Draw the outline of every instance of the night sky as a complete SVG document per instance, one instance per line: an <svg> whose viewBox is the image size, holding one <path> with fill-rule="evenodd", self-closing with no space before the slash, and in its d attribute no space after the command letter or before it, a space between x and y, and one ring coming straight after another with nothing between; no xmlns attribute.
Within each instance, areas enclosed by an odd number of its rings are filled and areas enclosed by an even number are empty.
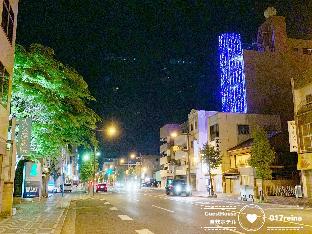
<svg viewBox="0 0 312 234"><path fill-rule="evenodd" d="M27 46L32 43L40 43L54 49L58 59L74 68L83 75L97 101L90 104L101 117L108 121L114 120L120 123L122 133L118 140L110 141L100 138L105 157L119 156L132 151L158 154L159 146L159 128L166 123L184 122L191 109L220 110L217 46L218 35L223 32L240 32L244 43L252 43L256 38L257 27L264 21L263 11L269 6L274 6L280 15L286 16L289 36L304 38L312 38L312 1L295 1L283 0L279 1L221 0L183 0L179 1L169 0L127 0L123 1L87 0L21 0L19 4L17 35L17 43Z"/></svg>

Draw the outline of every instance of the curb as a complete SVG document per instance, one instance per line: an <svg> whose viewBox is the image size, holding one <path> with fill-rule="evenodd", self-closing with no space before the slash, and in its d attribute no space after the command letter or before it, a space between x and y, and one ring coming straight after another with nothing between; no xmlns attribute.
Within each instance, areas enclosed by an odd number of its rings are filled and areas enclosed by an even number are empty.
<svg viewBox="0 0 312 234"><path fill-rule="evenodd" d="M58 234L60 234L62 230L63 226L64 223L69 209L70 204L69 206L65 208L63 212L56 225L55 229L53 233Z"/></svg>

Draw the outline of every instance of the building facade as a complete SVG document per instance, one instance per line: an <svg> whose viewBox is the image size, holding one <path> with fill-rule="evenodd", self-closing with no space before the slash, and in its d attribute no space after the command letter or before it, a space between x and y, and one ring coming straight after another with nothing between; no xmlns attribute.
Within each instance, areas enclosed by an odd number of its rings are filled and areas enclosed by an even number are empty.
<svg viewBox="0 0 312 234"><path fill-rule="evenodd" d="M12 211L13 191L14 176L7 176L3 175L4 167L11 167L16 165L12 165L12 156L9 156L11 150L7 151L7 143L9 123L10 105L14 60L14 52L16 33L17 20L18 4L18 0L0 0L0 19L1 23L0 36L0 209L1 213L11 215ZM8 204L5 207L4 204Z"/></svg>
<svg viewBox="0 0 312 234"><path fill-rule="evenodd" d="M291 79L295 77L301 77L312 65L312 41L308 40L292 39L287 36L285 17L273 15L268 17L264 23L259 27L256 48L252 49L245 49L243 54L245 70L246 90L246 96L248 113L271 114L275 114L280 115L283 131L287 132L287 121L293 120L293 109L294 105L293 100L291 83Z"/></svg>
<svg viewBox="0 0 312 234"><path fill-rule="evenodd" d="M311 70L303 76L297 79L293 80L294 105L296 133L298 157L298 162L297 169L301 171L301 183L303 187L303 195L306 197L312 197L312 74Z"/></svg>
<svg viewBox="0 0 312 234"><path fill-rule="evenodd" d="M217 112L216 114L209 117L208 122L208 144L215 146L219 150L222 157L222 165L212 173L215 174L213 181L215 192L223 193L232 193L234 185L232 179L234 178L231 170L231 166L234 162L234 158L231 158L227 151L231 148L251 138L251 133L256 126L262 127L269 132L281 132L281 124L279 116L275 115L249 114Z"/></svg>
<svg viewBox="0 0 312 234"><path fill-rule="evenodd" d="M174 160L174 153L173 149L174 143L174 137L173 132L177 137L181 132L181 126L178 124L167 124L160 128L160 143L161 141L160 150L160 171L161 183L161 187L164 188L168 179L172 179L176 176L174 174L175 166L173 158Z"/></svg>
<svg viewBox="0 0 312 234"><path fill-rule="evenodd" d="M299 178L296 168L297 159L295 153L289 152L288 141L288 137L285 133L277 132L279 133L268 134L268 139L272 148L273 148L276 153L274 161L271 165L272 175L272 179L263 181L265 195L277 195L276 191L282 186L285 187L289 186L293 188L294 186L298 184ZM247 163L251 156L251 150L253 143L253 139L249 139L228 150L228 154L230 158L231 163L229 172L224 177L231 180L227 189L233 194L237 195L247 193L255 195L254 191L258 191L262 188L256 188L256 170Z"/></svg>

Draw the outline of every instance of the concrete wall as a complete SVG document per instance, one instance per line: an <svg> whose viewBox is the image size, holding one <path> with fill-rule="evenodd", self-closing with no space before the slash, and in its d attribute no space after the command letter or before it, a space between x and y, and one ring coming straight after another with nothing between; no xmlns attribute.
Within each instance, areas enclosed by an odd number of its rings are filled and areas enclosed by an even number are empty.
<svg viewBox="0 0 312 234"><path fill-rule="evenodd" d="M9 96L7 106L2 106L0 103L0 155L2 155L3 163L0 163L0 167L6 166L13 167L12 163L16 160L12 160L11 156L7 155L6 148L6 144L8 133L8 127L10 104L11 97L12 81L14 62L14 52L16 33L17 18L18 8L18 0L9 0L11 6L14 13L14 24L12 46L10 43L2 27L0 25L0 60L9 74L10 77L9 82ZM0 170L2 172L0 175L0 210L2 214L7 215L12 215L13 188L13 184L14 178L5 179L2 173L8 170ZM4 0L0 0L0 21L2 21L3 1Z"/></svg>

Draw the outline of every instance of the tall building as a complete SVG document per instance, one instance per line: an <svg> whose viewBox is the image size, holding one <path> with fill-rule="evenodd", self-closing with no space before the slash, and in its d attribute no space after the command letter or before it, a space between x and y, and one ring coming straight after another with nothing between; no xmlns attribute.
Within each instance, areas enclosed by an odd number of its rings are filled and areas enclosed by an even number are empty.
<svg viewBox="0 0 312 234"><path fill-rule="evenodd" d="M265 12L266 21L258 28L257 42L251 46L244 49L241 55L241 44L239 34L223 34L220 38L220 58L222 103L225 104L224 108L231 112L245 112L240 109L230 108L226 106L234 106L235 103L242 103L242 97L245 97L245 109L248 113L269 114L275 114L280 115L283 130L287 132L287 121L293 120L293 100L291 84L291 78L302 76L312 65L312 40L305 40L289 38L287 35L285 18L281 16L276 16L276 11L270 9Z"/></svg>
<svg viewBox="0 0 312 234"><path fill-rule="evenodd" d="M12 157L14 157L10 150L7 150L7 145L9 122L10 106L12 81L14 62L14 52L16 33L17 20L18 4L18 0L1 0L0 3L1 25L0 36L0 211L5 215L10 215L12 212L13 190L13 185L14 179L12 174L3 174L4 165L7 167L12 167Z"/></svg>

